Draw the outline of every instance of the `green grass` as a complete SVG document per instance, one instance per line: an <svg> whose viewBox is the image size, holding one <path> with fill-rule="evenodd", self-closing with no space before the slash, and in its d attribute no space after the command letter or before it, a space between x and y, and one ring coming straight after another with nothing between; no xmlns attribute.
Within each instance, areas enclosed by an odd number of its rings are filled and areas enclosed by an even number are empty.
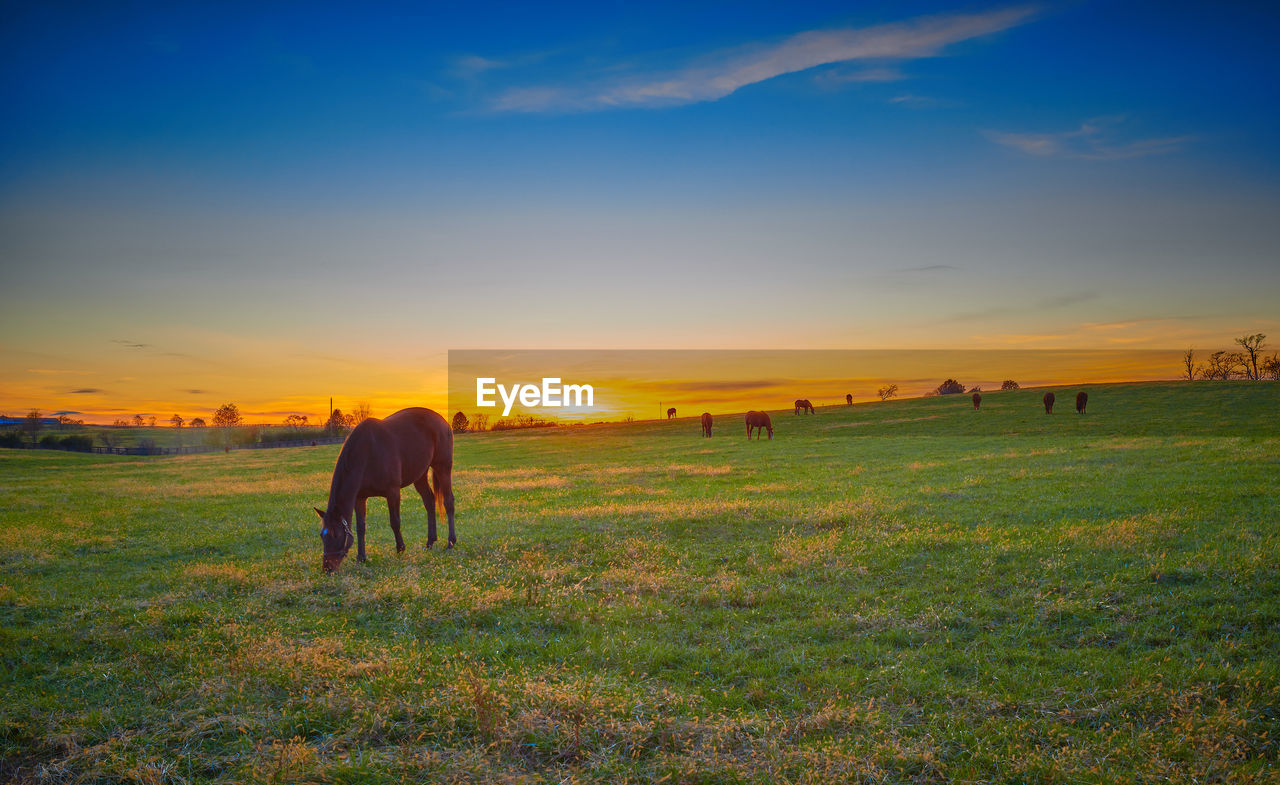
<svg viewBox="0 0 1280 785"><path fill-rule="evenodd" d="M459 548L427 551L422 506L405 494L407 554L396 557L382 501L370 503L370 562L323 576L314 504L323 505L337 446L144 459L0 449L0 513L6 536L0 555L0 779L60 782L651 782L1149 782L1276 781L1280 748L1280 384L1187 383L1090 386L1090 414L1072 412L1075 388L1059 391L1058 414L1043 415L1039 390L986 393L979 413L961 396L820 409L814 417L774 414L775 440L748 443L740 417L718 417L715 439L701 439L697 420L460 436L456 451Z"/></svg>

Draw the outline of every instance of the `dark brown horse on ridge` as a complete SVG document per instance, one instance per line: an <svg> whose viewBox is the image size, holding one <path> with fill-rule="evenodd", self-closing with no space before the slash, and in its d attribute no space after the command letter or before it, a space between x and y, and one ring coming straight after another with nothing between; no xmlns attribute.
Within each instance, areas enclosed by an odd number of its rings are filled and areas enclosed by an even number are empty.
<svg viewBox="0 0 1280 785"><path fill-rule="evenodd" d="M795 414L799 414L803 410L806 414L810 414L814 413L814 407L808 399L799 399L794 402L795 410Z"/></svg>
<svg viewBox="0 0 1280 785"><path fill-rule="evenodd" d="M974 410L979 410L981 404L982 396L977 392L973 392L972 399Z"/></svg>
<svg viewBox="0 0 1280 785"><path fill-rule="evenodd" d="M708 412L704 412L701 416L701 424L703 435L708 438L712 437L713 416Z"/></svg>
<svg viewBox="0 0 1280 785"><path fill-rule="evenodd" d="M1076 397L1076 410L1078 414L1084 414L1087 406L1088 394L1084 391L1080 391Z"/></svg>
<svg viewBox="0 0 1280 785"><path fill-rule="evenodd" d="M766 412L760 411L750 411L746 413L746 422L748 437L749 441L751 439L753 427L756 432L756 439L758 440L761 428L767 430L769 440L771 440L773 431L770 418Z"/></svg>
<svg viewBox="0 0 1280 785"><path fill-rule="evenodd" d="M675 417L677 412L676 408L673 407L668 409L666 413L667 415L667 419L669 420Z"/></svg>
<svg viewBox="0 0 1280 785"><path fill-rule="evenodd" d="M1053 392L1046 392L1043 397L1043 402L1046 414L1052 414L1052 410L1055 402L1055 396Z"/></svg>
<svg viewBox="0 0 1280 785"><path fill-rule="evenodd" d="M425 408L407 408L382 419L370 418L357 425L347 438L338 457L332 478L327 510L314 509L322 520L323 569L328 572L336 571L358 537L358 561L365 562L366 500L370 497L386 497L398 554L406 549L400 530L400 490L412 484L422 498L428 517L428 548L437 540L436 517L438 508L447 515L449 548L456 544L454 495L451 486L453 435L450 426L440 414ZM357 537L352 536L351 519L354 511Z"/></svg>
<svg viewBox="0 0 1280 785"><path fill-rule="evenodd" d="M851 406L853 402L853 396L850 394L846 394L846 403Z"/></svg>

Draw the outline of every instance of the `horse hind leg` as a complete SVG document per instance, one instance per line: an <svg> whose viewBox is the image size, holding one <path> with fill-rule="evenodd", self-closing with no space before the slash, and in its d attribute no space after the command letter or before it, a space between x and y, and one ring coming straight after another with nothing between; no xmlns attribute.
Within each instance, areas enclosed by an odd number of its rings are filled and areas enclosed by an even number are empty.
<svg viewBox="0 0 1280 785"><path fill-rule="evenodd" d="M387 500L390 517L390 523L394 536L396 544L397 554L405 552L405 544L401 532L400 503L401 502L399 490L398 489L387 496Z"/></svg>
<svg viewBox="0 0 1280 785"><path fill-rule="evenodd" d="M451 464L439 467L432 467L431 472L434 492L443 505L447 517L448 529L448 547L452 548L457 542L455 530L455 500L452 488L452 481L451 476L452 466Z"/></svg>
<svg viewBox="0 0 1280 785"><path fill-rule="evenodd" d="M437 521L435 496L431 488L431 481L426 473L413 485L421 497L427 513L428 525L428 539L425 547L431 548L437 539Z"/></svg>

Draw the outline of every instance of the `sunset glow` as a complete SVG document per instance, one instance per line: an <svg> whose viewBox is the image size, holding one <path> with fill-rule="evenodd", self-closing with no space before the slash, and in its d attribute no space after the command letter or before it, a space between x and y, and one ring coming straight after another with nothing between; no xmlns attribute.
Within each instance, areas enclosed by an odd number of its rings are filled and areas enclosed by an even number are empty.
<svg viewBox="0 0 1280 785"><path fill-rule="evenodd" d="M96 423L133 415L201 417L232 401L255 423L369 402L377 415L409 405L447 406L447 351L514 346L529 349L1154 350L1211 352L1258 331L1280 339L1280 223L1276 17L1261 5L1067 4L964 6L930 2L863 6L821 2L762 15L681 4L571 8L507 7L499 14L415 5L360 17L331 8L261 8L214 16L181 7L14 9L2 33L10 77L0 83L9 121L0 132L0 253L6 297L0 312L0 414L71 412ZM1178 378L1180 365L1120 354L1089 380ZM904 373L903 395L958 372L941 366ZM1044 367L1023 383L1079 382L1080 369ZM889 372L858 381L860 400Z"/></svg>

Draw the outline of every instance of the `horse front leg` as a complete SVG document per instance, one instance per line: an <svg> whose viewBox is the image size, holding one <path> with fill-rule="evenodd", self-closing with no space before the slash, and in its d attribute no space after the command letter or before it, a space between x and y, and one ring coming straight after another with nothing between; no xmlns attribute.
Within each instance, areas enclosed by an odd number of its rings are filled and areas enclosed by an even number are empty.
<svg viewBox="0 0 1280 785"><path fill-rule="evenodd" d="M357 541L358 545L357 562L366 562L365 534L366 532L366 498L361 497L356 499L355 509Z"/></svg>
<svg viewBox="0 0 1280 785"><path fill-rule="evenodd" d="M405 549L405 544L402 537L401 530L400 507L400 494L398 489L387 496L390 521L396 544L396 549L398 554L403 553Z"/></svg>

